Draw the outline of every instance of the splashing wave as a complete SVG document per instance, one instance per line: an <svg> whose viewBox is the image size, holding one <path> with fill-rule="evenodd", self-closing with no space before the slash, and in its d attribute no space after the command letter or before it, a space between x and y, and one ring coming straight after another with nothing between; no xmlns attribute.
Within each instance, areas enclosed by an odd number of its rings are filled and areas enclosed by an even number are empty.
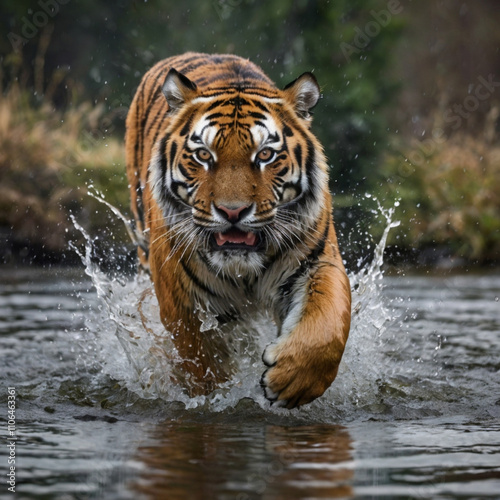
<svg viewBox="0 0 500 500"><path fill-rule="evenodd" d="M276 328L265 314L254 318L253 324L243 326L232 333L230 340L235 351L237 369L231 380L208 396L189 397L183 389L183 375L177 368L180 360L169 333L164 328L159 318L159 309L151 281L145 273L139 273L131 278L104 272L94 257L93 239L74 218L73 223L85 238L85 249L77 251L96 290L98 300L87 320L88 339L95 347L86 351L99 352L95 361L102 372L142 399L157 399L168 402L181 402L187 409L202 408L217 412L231 408L248 397L265 410L272 408L260 390L259 381L264 368L260 357L266 346L276 338ZM359 271L349 276L353 294L353 309L352 328L337 379L324 396L307 407L305 411L319 418L322 414L334 416L357 407L373 407L380 403L379 389L386 363L382 358L383 347L387 342L383 335L389 320L393 319L381 296L383 255L389 230L399 224L393 221L394 209L385 210L379 205L378 211L386 220L385 231L375 250L372 262ZM207 329L212 328L217 320L209 314L202 312ZM126 218L96 194L123 222L127 223ZM276 412L285 411L274 408Z"/></svg>

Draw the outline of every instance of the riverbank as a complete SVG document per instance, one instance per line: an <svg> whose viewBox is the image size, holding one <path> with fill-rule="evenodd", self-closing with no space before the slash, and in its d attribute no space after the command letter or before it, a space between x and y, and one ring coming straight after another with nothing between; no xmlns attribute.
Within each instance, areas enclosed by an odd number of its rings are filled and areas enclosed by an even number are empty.
<svg viewBox="0 0 500 500"><path fill-rule="evenodd" d="M103 107L85 103L59 111L47 102L34 105L30 97L13 85L0 100L0 262L26 264L77 264L80 258L70 249L70 241L77 245L84 240L75 228L72 217L94 238L125 247L125 253L130 252L130 242L124 226L109 209L90 194L101 193L104 199L129 217L129 197L125 170L123 134L117 133ZM367 259L383 232L386 222L378 206L396 208L393 218L401 223L389 233L387 260L395 265L452 268L490 266L500 263L500 148L487 140L462 135L439 140L423 155L422 144L396 139L382 160L376 177L369 187L371 194L343 197L334 194L336 226L349 268L357 268Z"/></svg>
<svg viewBox="0 0 500 500"><path fill-rule="evenodd" d="M123 141L115 135L108 134L110 126L103 107L85 103L60 111L46 100L36 104L28 93L14 85L2 95L0 102L0 258L3 262L18 261L25 263L72 262L76 259L69 250L69 241L78 242L82 238L75 229L71 217L75 217L92 235L105 237L108 228L113 227L112 238L125 241L125 229L117 225L103 205L89 194L89 190L102 193L107 200L122 211L128 208L128 191L125 170Z"/></svg>

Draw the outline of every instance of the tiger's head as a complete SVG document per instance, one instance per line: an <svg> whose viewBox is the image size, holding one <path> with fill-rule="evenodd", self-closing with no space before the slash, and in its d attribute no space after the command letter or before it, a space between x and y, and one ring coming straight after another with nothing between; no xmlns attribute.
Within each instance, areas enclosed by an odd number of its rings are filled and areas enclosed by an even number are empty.
<svg viewBox="0 0 500 500"><path fill-rule="evenodd" d="M325 205L325 194L328 190L327 167L321 146L310 130L311 117L310 112L320 98L320 89L314 76L307 72L280 91L270 84L199 89L196 84L174 69L170 69L161 90L168 104L168 127L157 141L150 167L150 180L154 199L161 209L173 243L188 257L196 251L215 273L259 274L272 259L287 252L294 252L299 259L314 232L315 222Z"/></svg>

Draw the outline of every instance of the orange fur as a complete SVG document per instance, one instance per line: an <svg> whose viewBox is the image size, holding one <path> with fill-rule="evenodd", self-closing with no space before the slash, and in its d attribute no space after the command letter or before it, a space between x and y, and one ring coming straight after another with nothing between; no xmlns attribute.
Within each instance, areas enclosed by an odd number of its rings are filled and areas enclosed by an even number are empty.
<svg viewBox="0 0 500 500"><path fill-rule="evenodd" d="M200 308L216 315L221 324L236 325L245 319L244 303L268 309L276 319L280 335L277 343L268 347L263 358L268 367L262 379L268 398L290 407L307 403L320 396L335 378L348 335L350 323L350 289L338 248L332 216L326 162L320 145L310 130L310 111L319 97L319 89L313 75L305 74L283 90L278 90L261 69L246 60L233 56L188 53L161 61L145 75L134 98L127 119L126 150L132 209L140 239L139 257L143 266L150 269L164 325L172 334L186 375L187 386L192 394L207 393L230 378L232 371L229 349L222 334L203 332L198 312Z"/></svg>

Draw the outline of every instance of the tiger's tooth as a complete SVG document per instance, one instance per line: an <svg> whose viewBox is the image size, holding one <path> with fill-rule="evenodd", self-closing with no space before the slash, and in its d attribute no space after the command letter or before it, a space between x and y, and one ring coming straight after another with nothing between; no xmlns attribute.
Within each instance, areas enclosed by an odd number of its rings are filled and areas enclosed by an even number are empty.
<svg viewBox="0 0 500 500"><path fill-rule="evenodd" d="M250 232L246 234L245 243L246 244L250 246L254 246L256 241L256 237L255 233Z"/></svg>
<svg viewBox="0 0 500 500"><path fill-rule="evenodd" d="M227 241L223 236L223 234L219 232L220 233L215 233L216 244L219 246L221 246Z"/></svg>

